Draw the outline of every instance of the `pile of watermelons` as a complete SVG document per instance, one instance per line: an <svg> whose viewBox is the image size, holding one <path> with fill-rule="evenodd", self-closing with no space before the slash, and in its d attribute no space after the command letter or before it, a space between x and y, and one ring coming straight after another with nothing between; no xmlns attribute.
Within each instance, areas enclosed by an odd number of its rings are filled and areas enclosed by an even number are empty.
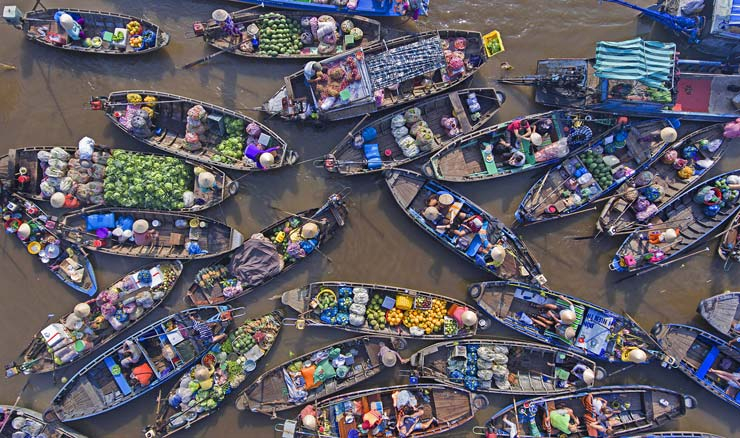
<svg viewBox="0 0 740 438"><path fill-rule="evenodd" d="M268 13L262 15L259 24L260 31L259 38L259 51L270 56L286 55L299 53L303 46L300 39L301 30L300 23L296 20L286 18L284 15L276 13Z"/></svg>
<svg viewBox="0 0 740 438"><path fill-rule="evenodd" d="M604 161L602 155L596 153L591 150L588 150L580 156L582 161L595 180L603 190L605 189L613 183L613 178L610 167Z"/></svg>

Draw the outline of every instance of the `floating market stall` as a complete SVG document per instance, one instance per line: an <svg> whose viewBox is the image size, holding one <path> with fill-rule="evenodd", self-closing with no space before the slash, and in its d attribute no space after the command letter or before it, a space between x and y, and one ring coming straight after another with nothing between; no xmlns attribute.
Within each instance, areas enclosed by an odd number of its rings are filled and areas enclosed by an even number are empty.
<svg viewBox="0 0 740 438"><path fill-rule="evenodd" d="M5 183L5 188L35 200L48 200L54 208L74 209L99 205L161 210L200 211L218 204L238 191L238 182L234 181L221 170L202 164L165 155L140 153L121 149L110 149L97 146L92 138L86 137L81 139L77 147L50 147L44 146L10 149L7 156L0 157L0 177Z"/></svg>
<svg viewBox="0 0 740 438"><path fill-rule="evenodd" d="M432 293L390 286L347 282L317 282L298 289L287 291L282 294L281 302L300 314L296 324L312 326L325 326L353 332L425 339L465 338L476 334L479 317L477 312L460 301Z"/></svg>
<svg viewBox="0 0 740 438"><path fill-rule="evenodd" d="M127 274L100 293L96 298L76 305L73 312L66 314L56 322L48 325L39 331L17 359L18 363L13 362L5 367L7 377L21 373L26 374L33 374L53 371L81 360L103 346L142 319L160 305L173 289L182 271L182 264L178 261L172 262L158 262L141 267Z"/></svg>
<svg viewBox="0 0 740 438"><path fill-rule="evenodd" d="M368 16L378 16L397 17L408 16L416 20L419 15L427 15L430 0L398 0L393 2L387 1L379 2L374 0L254 0L233 0L238 2L282 9L292 9L324 13L329 14L335 12Z"/></svg>
<svg viewBox="0 0 740 438"><path fill-rule="evenodd" d="M0 437L7 438L16 438L20 437L27 438L85 438L87 437L60 423L47 423L42 418L42 414L33 410L16 406L0 405Z"/></svg>

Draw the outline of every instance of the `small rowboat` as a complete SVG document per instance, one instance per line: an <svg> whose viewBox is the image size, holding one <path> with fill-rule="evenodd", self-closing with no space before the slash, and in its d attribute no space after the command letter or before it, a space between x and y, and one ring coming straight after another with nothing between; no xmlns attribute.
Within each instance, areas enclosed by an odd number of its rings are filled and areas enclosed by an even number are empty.
<svg viewBox="0 0 740 438"><path fill-rule="evenodd" d="M97 284L94 269L86 253L76 245L61 240L60 234L56 228L58 223L55 217L47 214L36 204L30 200L15 194L10 194L8 203L2 204L2 211L5 222L6 234L16 229L16 236L21 237L23 224L27 225L30 235L20 240L29 254L37 255L42 264L66 285L89 296L94 296L97 292Z"/></svg>
<svg viewBox="0 0 740 438"><path fill-rule="evenodd" d="M678 368L685 374L705 389L736 408L740 408L740 391L735 387L728 385L728 381L719 374L725 373L725 377L737 372L740 361L740 348L720 338L702 330L691 326L679 324L664 324L657 323L652 330L653 335L663 350L678 362Z"/></svg>
<svg viewBox="0 0 740 438"><path fill-rule="evenodd" d="M468 289L471 296L485 313L504 325L538 341L598 360L618 363L622 362L641 363L655 358L662 359L659 349L650 335L627 315L620 315L607 309L569 295L528 284L513 282L496 281L471 284ZM572 305L577 319L563 332L552 323L548 324L547 312L551 311L557 314L561 311L570 307L569 301ZM574 328L575 334L571 339L566 336L569 328Z"/></svg>
<svg viewBox="0 0 740 438"><path fill-rule="evenodd" d="M101 292L97 299L93 299L75 306L75 311L65 315L56 322L45 327L36 334L31 342L19 356L17 360L6 367L6 376L49 372L78 362L106 344L157 308L166 298L173 289L182 271L182 265L180 261L152 263L132 271ZM115 307L104 309L109 316L104 315L100 307L109 302ZM113 293L116 297L115 302L109 301ZM133 298L133 304L128 303Z"/></svg>
<svg viewBox="0 0 740 438"><path fill-rule="evenodd" d="M232 319L230 306L204 306L197 308L189 309L167 316L129 337L102 354L78 371L60 390L54 397L50 406L44 414L44 420L67 422L83 419L104 413L124 405L155 389L195 363L212 348L213 339L201 338L201 334L194 326L193 316L208 324L214 337L224 333Z"/></svg>
<svg viewBox="0 0 740 438"><path fill-rule="evenodd" d="M323 206L298 213L282 219L259 232L260 237L253 236L244 243L241 248L224 257L214 264L201 269L187 292L186 301L196 306L224 303L250 293L254 289L295 266L312 253L319 252L322 245L327 241L333 238L335 233L344 225L347 214L344 199L345 194L332 194ZM303 229L311 229L310 236Z"/></svg>
<svg viewBox="0 0 740 438"><path fill-rule="evenodd" d="M115 199L106 200L104 181L119 182L120 186L135 182L130 180L134 162L145 160L150 164L157 163L164 167L175 165L182 166L188 174L180 181L162 181L163 186L144 179L149 177L158 178L156 174L147 173L152 169L142 168L135 178L142 179L141 183L133 186L130 191L143 197L151 184L152 191L161 190L160 199L168 193L167 182L174 185L182 182L182 188L187 187L193 194L193 205L176 209L182 211L201 211L216 205L237 193L239 185L220 169L188 160L183 160L161 154L147 154L120 149L96 147L93 155L91 171L86 173L85 185L93 195L82 197L79 183L73 193L79 204L76 208L96 205L119 206L123 202L130 203L123 198L126 194L113 192ZM57 147L47 146L35 146L8 150L8 155L0 157L0 180L4 181L6 188L23 196L35 200L49 200L48 196L43 195L41 186L45 179L48 168L46 163L39 160L39 154L47 154L60 150L67 154L65 159L59 159L68 166L54 175L64 175L60 178L71 177L70 171L80 169L81 165L76 147L68 146ZM214 176L214 182L211 189L203 189L198 183L198 173L208 172ZM93 196L97 193L90 188L91 182L103 186L101 192L97 192L100 196ZM115 167L120 174L122 169L127 169L127 175L112 175L111 166ZM124 205L133 208L149 208L149 205Z"/></svg>
<svg viewBox="0 0 740 438"><path fill-rule="evenodd" d="M330 3L308 2L300 0L232 0L237 2L258 5L271 8L292 9L327 14L331 14L337 12L367 16L379 16L392 17L409 16L414 18L416 14L421 15L427 15L429 3L429 0L423 0L419 2L419 9L408 11L402 7L402 2L378 2L374 0L340 1Z"/></svg>
<svg viewBox="0 0 740 438"><path fill-rule="evenodd" d="M587 148L592 137L598 136L617 121L614 116L587 111L557 110L517 118L466 134L455 139L429 158L422 168L425 175L442 181L459 182L470 182L494 179L551 166L560 162L568 153L577 154ZM519 149L526 157L525 165L517 166L510 164L510 153L497 153L493 148L501 141L511 144L511 131L509 127L516 122L538 128L539 146L534 147L530 140L522 137L519 141Z"/></svg>
<svg viewBox="0 0 740 438"><path fill-rule="evenodd" d="M705 299L700 302L697 310L706 321L716 330L726 336L734 337L740 334L734 327L740 323L740 292L726 292Z"/></svg>
<svg viewBox="0 0 740 438"><path fill-rule="evenodd" d="M545 423L544 417L548 411L563 408L571 409L580 422L576 430L568 433L567 437L580 438L589 436L584 415L591 415L592 401L585 398L590 395L605 400L606 409L613 413L609 420L613 431L609 436L625 436L634 437L638 434L656 428L685 415L688 410L696 407L696 401L692 396L657 387L637 385L625 385L596 388L573 394L541 397L517 402L508 406L497 413L483 427L473 430L480 435L486 435L486 431L501 436L508 436L509 426L503 422L505 417L519 428L519 438L541 437L556 437L565 433Z"/></svg>
<svg viewBox="0 0 740 438"><path fill-rule="evenodd" d="M48 423L43 420L41 413L25 408L7 405L0 405L0 437L7 438L12 438L14 434L19 432L24 434L22 436L30 436L25 433L27 430L39 432L34 436L43 436L55 438L85 438L87 437L60 423Z"/></svg>
<svg viewBox="0 0 740 438"><path fill-rule="evenodd" d="M105 111L106 117L120 129L146 145L183 158L208 165L242 171L272 170L294 164L298 158L298 154L287 146L285 141L267 126L248 116L226 108L186 97L158 91L140 90L124 90L110 93L107 97L96 97L91 100L91 108ZM255 161L244 156L245 146L251 141L264 150L272 150L273 163L263 170ZM148 130L149 136L138 135L131 129L131 119L135 113L144 107L151 111L150 119L153 126ZM189 111L198 104L204 109L206 115L199 113L203 120L198 120L201 132L195 134L195 138L190 138L188 127ZM129 103L140 99L145 99L143 103ZM249 126L249 134L244 129Z"/></svg>
<svg viewBox="0 0 740 438"><path fill-rule="evenodd" d="M318 18L318 14L313 17L305 12L286 10L271 10L267 14L246 9L229 13L234 29L233 33L214 19L193 23L194 36L202 37L205 43L216 49L247 58L288 60L300 60L321 59L336 55L347 49L368 46L388 38L390 29L383 28L379 21L360 16L337 13L321 14L322 17L329 16L334 19L339 33L338 42L334 51L327 53L320 53L318 49L319 41L312 38L301 38L303 32L311 32L310 24L305 26L310 18ZM264 21L285 19L289 24L291 37L301 40L300 48L292 53L281 53L271 54L264 48L263 33L268 27ZM352 28L359 29L350 34L339 26L348 21L352 23ZM255 51L250 30L257 30L258 47ZM352 34L352 43L344 44L345 38ZM359 40L354 36L363 35ZM249 28L253 24L256 28Z"/></svg>
<svg viewBox="0 0 740 438"><path fill-rule="evenodd" d="M701 432L679 431L671 431L667 432L655 432L647 434L643 434L632 437L634 438L726 438L719 435Z"/></svg>
<svg viewBox="0 0 740 438"><path fill-rule="evenodd" d="M200 215L182 212L170 212L122 208L98 208L84 212L70 213L61 217L60 224L62 238L88 250L108 254L128 257L170 260L192 260L222 256L240 247L244 239L240 232L219 221ZM126 222L124 226L129 231L135 222L145 225L146 229L133 230L131 235L114 236L126 232L120 224ZM108 226L99 223L92 227L90 225L91 217L107 221L112 225ZM100 229L92 229L102 225Z"/></svg>
<svg viewBox="0 0 740 438"><path fill-rule="evenodd" d="M405 214L430 235L450 250L492 275L502 279L516 279L543 284L547 281L541 272L539 264L530 253L523 241L500 221L463 196L415 172L403 169L392 169L384 173L386 182L394 198ZM458 235L440 228L448 219L452 224L456 215L463 213L469 217L480 216L484 222L481 230L486 229L486 239L479 234L470 234L472 238L467 246L463 245ZM434 223L423 216L430 197L445 193L452 195L454 201L441 223ZM493 260L491 254L485 249L491 245L495 251L503 247L503 259Z"/></svg>
<svg viewBox="0 0 740 438"><path fill-rule="evenodd" d="M638 217L634 204L640 195L644 196L652 187L659 188L661 196L653 202L658 210L669 201L689 188L707 173L722 157L727 149L738 141L723 138L723 124L713 124L690 134L666 148L643 172L649 172L653 179L645 182L644 173L636 173L624 182L620 189L621 195L609 199L602 210L596 228L613 236L643 225L643 214ZM684 155L689 156L691 161L685 164L691 168L691 172L682 175L674 168L677 158L686 160Z"/></svg>
<svg viewBox="0 0 740 438"><path fill-rule="evenodd" d="M170 37L157 25L145 19L119 13L63 8L50 8L34 9L24 14L15 6L11 6L11 12L5 18L7 23L24 32L28 39L50 47L77 52L112 55L136 55L148 53L161 49L169 43ZM73 40L63 26L54 17L60 12L69 14L77 25L81 25L79 39ZM132 35L127 27L132 21L138 23L138 35Z"/></svg>
<svg viewBox="0 0 740 438"><path fill-rule="evenodd" d="M647 225L631 232L620 246L609 266L610 270L622 272L635 272L669 264L693 245L705 238L716 230L740 209L739 184L728 183L727 179L740 177L740 170L735 170L717 176L708 180L666 203L658 212L645 221ZM708 193L712 200L706 200L704 193Z"/></svg>
<svg viewBox="0 0 740 438"><path fill-rule="evenodd" d="M724 231L724 235L718 248L718 255L725 263L725 268L727 271L733 262L740 261L740 248L738 236L738 230L740 227L740 212L734 216L727 227Z"/></svg>
<svg viewBox="0 0 740 438"><path fill-rule="evenodd" d="M447 29L420 33L380 42L364 48L351 50L319 62L327 71L318 76L318 81L308 83L303 69L284 78L285 85L262 106L263 111L289 120L326 122L353 118L402 106L451 89L474 75L488 59L482 36L479 32ZM450 63L460 67L454 70L448 69L443 50L453 50L456 43L460 49L454 50L465 55L461 64L458 57L450 58ZM335 96L335 91L346 83L350 83ZM423 84L418 84L421 79L425 79Z"/></svg>
<svg viewBox="0 0 740 438"><path fill-rule="evenodd" d="M398 438L402 436L395 425L403 407L410 406L424 411L417 411L420 415L420 427L405 436L419 438L447 434L471 420L479 410L485 409L488 405L488 399L482 394L475 394L466 390L435 384L418 384L402 386L388 386L349 393L321 400L315 404L317 428L325 431L320 433L303 425L299 425L300 420L287 420L282 426L278 425L275 430L282 431L292 428L302 436L339 437L350 437L350 431L359 429L363 422L363 417L373 409L385 417L381 422L386 437ZM358 411L353 411L351 407L356 404L362 408Z"/></svg>
<svg viewBox="0 0 740 438"><path fill-rule="evenodd" d="M194 366L180 378L179 384L173 387L166 398L158 397L155 425L146 427L146 436L151 438L172 436L177 432L188 429L194 424L205 419L217 411L229 394L237 390L256 367L256 362L268 355L276 342L282 327L282 315L278 312L272 312L259 318L247 320L224 340L213 345L200 364ZM201 375L203 368L208 374Z"/></svg>
<svg viewBox="0 0 740 438"><path fill-rule="evenodd" d="M597 367L593 361L577 354L558 348L542 344L505 339L480 338L440 342L422 349L411 357L410 364L418 372L420 377L432 379L441 384L468 389L477 392L512 394L554 395L571 392L594 385L594 376L599 380L607 376L605 370ZM586 381L574 374L582 375L585 370L590 370L593 376ZM475 354L478 359L471 360L471 353Z"/></svg>
<svg viewBox="0 0 740 438"><path fill-rule="evenodd" d="M477 331L479 318L476 311L470 308L463 302L432 293L390 286L362 283L340 282L316 282L301 288L283 292L281 302L299 313L298 326L325 326L362 334L407 337L419 339L436 340L474 336Z"/></svg>
<svg viewBox="0 0 740 438"><path fill-rule="evenodd" d="M333 395L362 382L380 373L384 368L379 355L380 347L385 342L392 343L387 336L362 336L326 346L322 348L292 359L262 374L248 387L238 395L236 402L237 410L249 410L273 416L278 412L289 409ZM334 349L339 349L345 365L340 365L335 368L347 367L341 371L342 377L335 375L323 381L315 381L312 388L306 389L307 385L299 383L305 363L323 357ZM347 359L351 359L352 364L347 365Z"/></svg>
<svg viewBox="0 0 740 438"><path fill-rule="evenodd" d="M456 139L458 134L466 135L474 132L481 127L497 113L503 101L502 95L493 88L477 88L450 92L446 94L425 98L414 104L401 109L396 112L368 122L364 119L349 132L321 162L327 171L347 175L355 175L376 172L401 166L439 150ZM409 128L422 121L432 132L428 143L422 145L418 140L407 150L399 146L400 140L409 134ZM471 111L471 106L462 102L473 93L479 108L473 107L477 111ZM456 127L453 137L441 123L449 123L454 115ZM409 114L409 121L404 122L403 127L394 128L397 118ZM410 112L412 107L420 110L420 119ZM362 134L372 133L374 129L376 136L367 135L366 141Z"/></svg>
<svg viewBox="0 0 740 438"><path fill-rule="evenodd" d="M597 200L616 189L635 171L639 171L656 157L666 145L660 134L664 128L670 128L670 122L660 119L615 126L590 143L589 148L582 152L572 153L564 159L562 163L551 169L528 190L515 214L516 219L520 224L527 225L548 221L568 216L583 211Z"/></svg>

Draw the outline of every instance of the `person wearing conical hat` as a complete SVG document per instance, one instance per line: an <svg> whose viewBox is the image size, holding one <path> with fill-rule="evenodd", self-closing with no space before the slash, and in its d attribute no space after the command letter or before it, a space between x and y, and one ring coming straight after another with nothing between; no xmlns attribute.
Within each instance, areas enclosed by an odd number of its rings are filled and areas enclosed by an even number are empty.
<svg viewBox="0 0 740 438"><path fill-rule="evenodd" d="M268 169L274 165L275 159L275 153L280 149L277 147L269 148L264 150L257 145L252 143L249 143L244 151L245 158L254 162L259 169Z"/></svg>
<svg viewBox="0 0 740 438"><path fill-rule="evenodd" d="M405 364L409 362L410 359L406 359L401 356L398 352L385 345L385 342L380 342L378 355L385 366L390 368L395 366L397 360L400 360L401 364Z"/></svg>

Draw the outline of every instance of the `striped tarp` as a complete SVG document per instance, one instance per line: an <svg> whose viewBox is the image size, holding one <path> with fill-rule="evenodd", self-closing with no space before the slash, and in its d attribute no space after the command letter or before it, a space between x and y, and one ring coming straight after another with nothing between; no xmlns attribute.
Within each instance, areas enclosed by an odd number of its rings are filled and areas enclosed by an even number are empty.
<svg viewBox="0 0 740 438"><path fill-rule="evenodd" d="M378 54L366 57L366 64L369 71L370 80L373 88L375 90L398 84L406 80L414 78L428 72L444 67L445 61L441 46L440 36L431 38L394 48Z"/></svg>
<svg viewBox="0 0 740 438"><path fill-rule="evenodd" d="M672 80L675 52L675 44L650 41L645 41L640 38L619 42L598 42L596 52L595 75L603 79L624 80L635 80L653 88L665 89L665 82Z"/></svg>

